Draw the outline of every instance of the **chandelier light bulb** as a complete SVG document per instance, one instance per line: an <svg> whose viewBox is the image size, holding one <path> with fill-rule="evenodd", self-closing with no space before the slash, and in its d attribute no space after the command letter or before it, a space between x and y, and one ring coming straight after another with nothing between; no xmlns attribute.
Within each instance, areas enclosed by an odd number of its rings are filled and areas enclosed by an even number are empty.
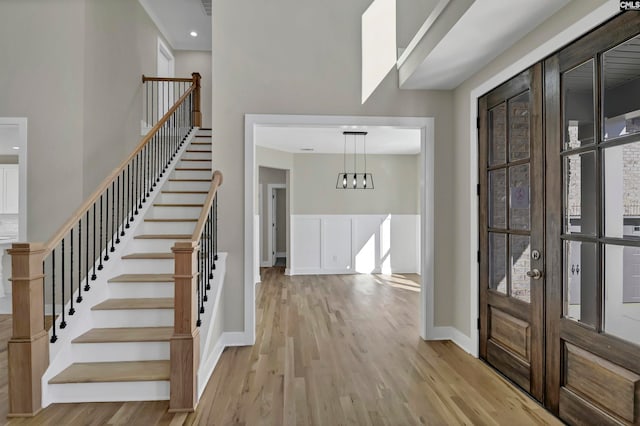
<svg viewBox="0 0 640 426"><path fill-rule="evenodd" d="M366 188L367 186L367 184L366 173L363 178L363 187Z"/></svg>
<svg viewBox="0 0 640 426"><path fill-rule="evenodd" d="M353 187L356 188L357 186L357 176L355 173L353 176Z"/></svg>
<svg viewBox="0 0 640 426"><path fill-rule="evenodd" d="M347 174L345 173L343 177L343 183L342 181L343 188L346 188L347 186Z"/></svg>

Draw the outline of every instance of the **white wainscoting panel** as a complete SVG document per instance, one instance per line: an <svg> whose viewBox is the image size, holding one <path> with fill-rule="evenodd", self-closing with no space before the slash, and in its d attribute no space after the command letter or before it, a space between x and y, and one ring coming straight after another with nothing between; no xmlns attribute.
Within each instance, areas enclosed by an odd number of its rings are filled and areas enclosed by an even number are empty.
<svg viewBox="0 0 640 426"><path fill-rule="evenodd" d="M322 269L329 271L336 271L352 270L352 243L351 239L352 231L352 218L343 216L337 216L333 217L326 217L322 219L322 237L321 244L323 256L322 257Z"/></svg>
<svg viewBox="0 0 640 426"><path fill-rule="evenodd" d="M420 273L420 242L419 215L291 215L292 249L290 275L317 274L382 273Z"/></svg>
<svg viewBox="0 0 640 426"><path fill-rule="evenodd" d="M292 216L292 252L294 252L295 266L292 266L292 276L296 270L310 272L320 270L322 263L321 237L322 221L321 217L305 216Z"/></svg>

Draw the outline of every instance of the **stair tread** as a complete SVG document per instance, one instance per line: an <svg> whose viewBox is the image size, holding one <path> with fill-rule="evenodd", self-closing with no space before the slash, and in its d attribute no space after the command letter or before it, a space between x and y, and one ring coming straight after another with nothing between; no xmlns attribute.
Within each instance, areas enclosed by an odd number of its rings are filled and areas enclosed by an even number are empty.
<svg viewBox="0 0 640 426"><path fill-rule="evenodd" d="M170 374L170 361L166 360L159 360L155 361L115 362L81 363L74 363L50 380L48 384L89 383L112 382L149 381L164 381L169 380Z"/></svg>
<svg viewBox="0 0 640 426"><path fill-rule="evenodd" d="M212 145L212 143L210 142L200 142L202 141L195 142L195 141L190 144L192 145Z"/></svg>
<svg viewBox="0 0 640 426"><path fill-rule="evenodd" d="M211 159L195 159L185 158L181 158L180 161L185 162L211 162Z"/></svg>
<svg viewBox="0 0 640 426"><path fill-rule="evenodd" d="M134 239L165 239L174 240L191 239L192 235L190 234L143 234L134 236Z"/></svg>
<svg viewBox="0 0 640 426"><path fill-rule="evenodd" d="M174 331L173 327L126 327L122 328L94 328L73 340L72 343L107 343L130 342L162 342L169 341Z"/></svg>
<svg viewBox="0 0 640 426"><path fill-rule="evenodd" d="M210 171L213 169L209 168L203 168L185 167L176 167L175 170L178 171Z"/></svg>
<svg viewBox="0 0 640 426"><path fill-rule="evenodd" d="M163 253L149 252L147 253L134 253L127 255L123 256L122 259L174 259L174 253L165 252Z"/></svg>
<svg viewBox="0 0 640 426"><path fill-rule="evenodd" d="M203 207L204 205L205 204L193 203L155 203L152 205L159 207Z"/></svg>
<svg viewBox="0 0 640 426"><path fill-rule="evenodd" d="M193 150L187 149L186 152L189 153L212 153L212 151L210 150Z"/></svg>
<svg viewBox="0 0 640 426"><path fill-rule="evenodd" d="M170 194L208 194L208 191L179 191L165 190L160 192Z"/></svg>
<svg viewBox="0 0 640 426"><path fill-rule="evenodd" d="M108 280L108 282L112 283L121 282L174 282L173 274L160 274L156 273L154 274L122 274Z"/></svg>
<svg viewBox="0 0 640 426"><path fill-rule="evenodd" d="M160 218L151 218L149 219L144 219L145 222L196 222L199 220L196 218L164 218L166 219Z"/></svg>
<svg viewBox="0 0 640 426"><path fill-rule="evenodd" d="M174 309L174 302L173 298L119 298L117 299L108 299L92 307L91 310L123 310L146 309Z"/></svg>
<svg viewBox="0 0 640 426"><path fill-rule="evenodd" d="M168 180L171 182L211 182L211 179L177 179L173 178Z"/></svg>

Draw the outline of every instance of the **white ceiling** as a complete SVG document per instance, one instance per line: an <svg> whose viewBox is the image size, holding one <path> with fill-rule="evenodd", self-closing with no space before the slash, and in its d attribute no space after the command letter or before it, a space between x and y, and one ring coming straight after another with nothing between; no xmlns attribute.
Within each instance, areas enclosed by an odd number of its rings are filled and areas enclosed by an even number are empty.
<svg viewBox="0 0 640 426"><path fill-rule="evenodd" d="M255 136L257 145L292 153L343 153L345 140L344 131L367 131L366 142L367 154L400 154L411 155L420 153L420 129L401 129L389 127L358 126L304 127L261 126L256 128ZM354 136L347 136L347 152L353 153ZM362 153L363 145L363 136L357 136L357 145L358 153ZM305 151L305 149L313 149L313 151Z"/></svg>
<svg viewBox="0 0 640 426"><path fill-rule="evenodd" d="M453 89L470 77L568 3L571 0L476 0L458 21L427 56L410 77L402 85L402 89Z"/></svg>
<svg viewBox="0 0 640 426"><path fill-rule="evenodd" d="M13 147L19 145L19 131L18 126L12 125L0 125L0 155L18 155L20 150L14 150Z"/></svg>
<svg viewBox="0 0 640 426"><path fill-rule="evenodd" d="M212 47L212 18L206 14L205 9L201 0L138 0L174 50L199 50L210 51ZM194 38L189 35L191 31L197 32L198 36Z"/></svg>

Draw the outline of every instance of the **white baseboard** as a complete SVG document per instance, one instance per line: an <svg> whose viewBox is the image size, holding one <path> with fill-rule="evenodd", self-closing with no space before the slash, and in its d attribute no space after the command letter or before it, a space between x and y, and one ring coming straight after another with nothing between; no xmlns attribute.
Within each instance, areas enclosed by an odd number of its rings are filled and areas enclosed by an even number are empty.
<svg viewBox="0 0 640 426"><path fill-rule="evenodd" d="M263 261L260 263L260 267L271 267L273 266L270 261Z"/></svg>
<svg viewBox="0 0 640 426"><path fill-rule="evenodd" d="M434 327L428 331L426 340L450 340L466 352L476 357L476 349L473 348L473 343L471 338L460 331L457 328L449 326L442 326L440 327Z"/></svg>
<svg viewBox="0 0 640 426"><path fill-rule="evenodd" d="M285 252L276 252L276 257L286 257L287 255L287 253Z"/></svg>

